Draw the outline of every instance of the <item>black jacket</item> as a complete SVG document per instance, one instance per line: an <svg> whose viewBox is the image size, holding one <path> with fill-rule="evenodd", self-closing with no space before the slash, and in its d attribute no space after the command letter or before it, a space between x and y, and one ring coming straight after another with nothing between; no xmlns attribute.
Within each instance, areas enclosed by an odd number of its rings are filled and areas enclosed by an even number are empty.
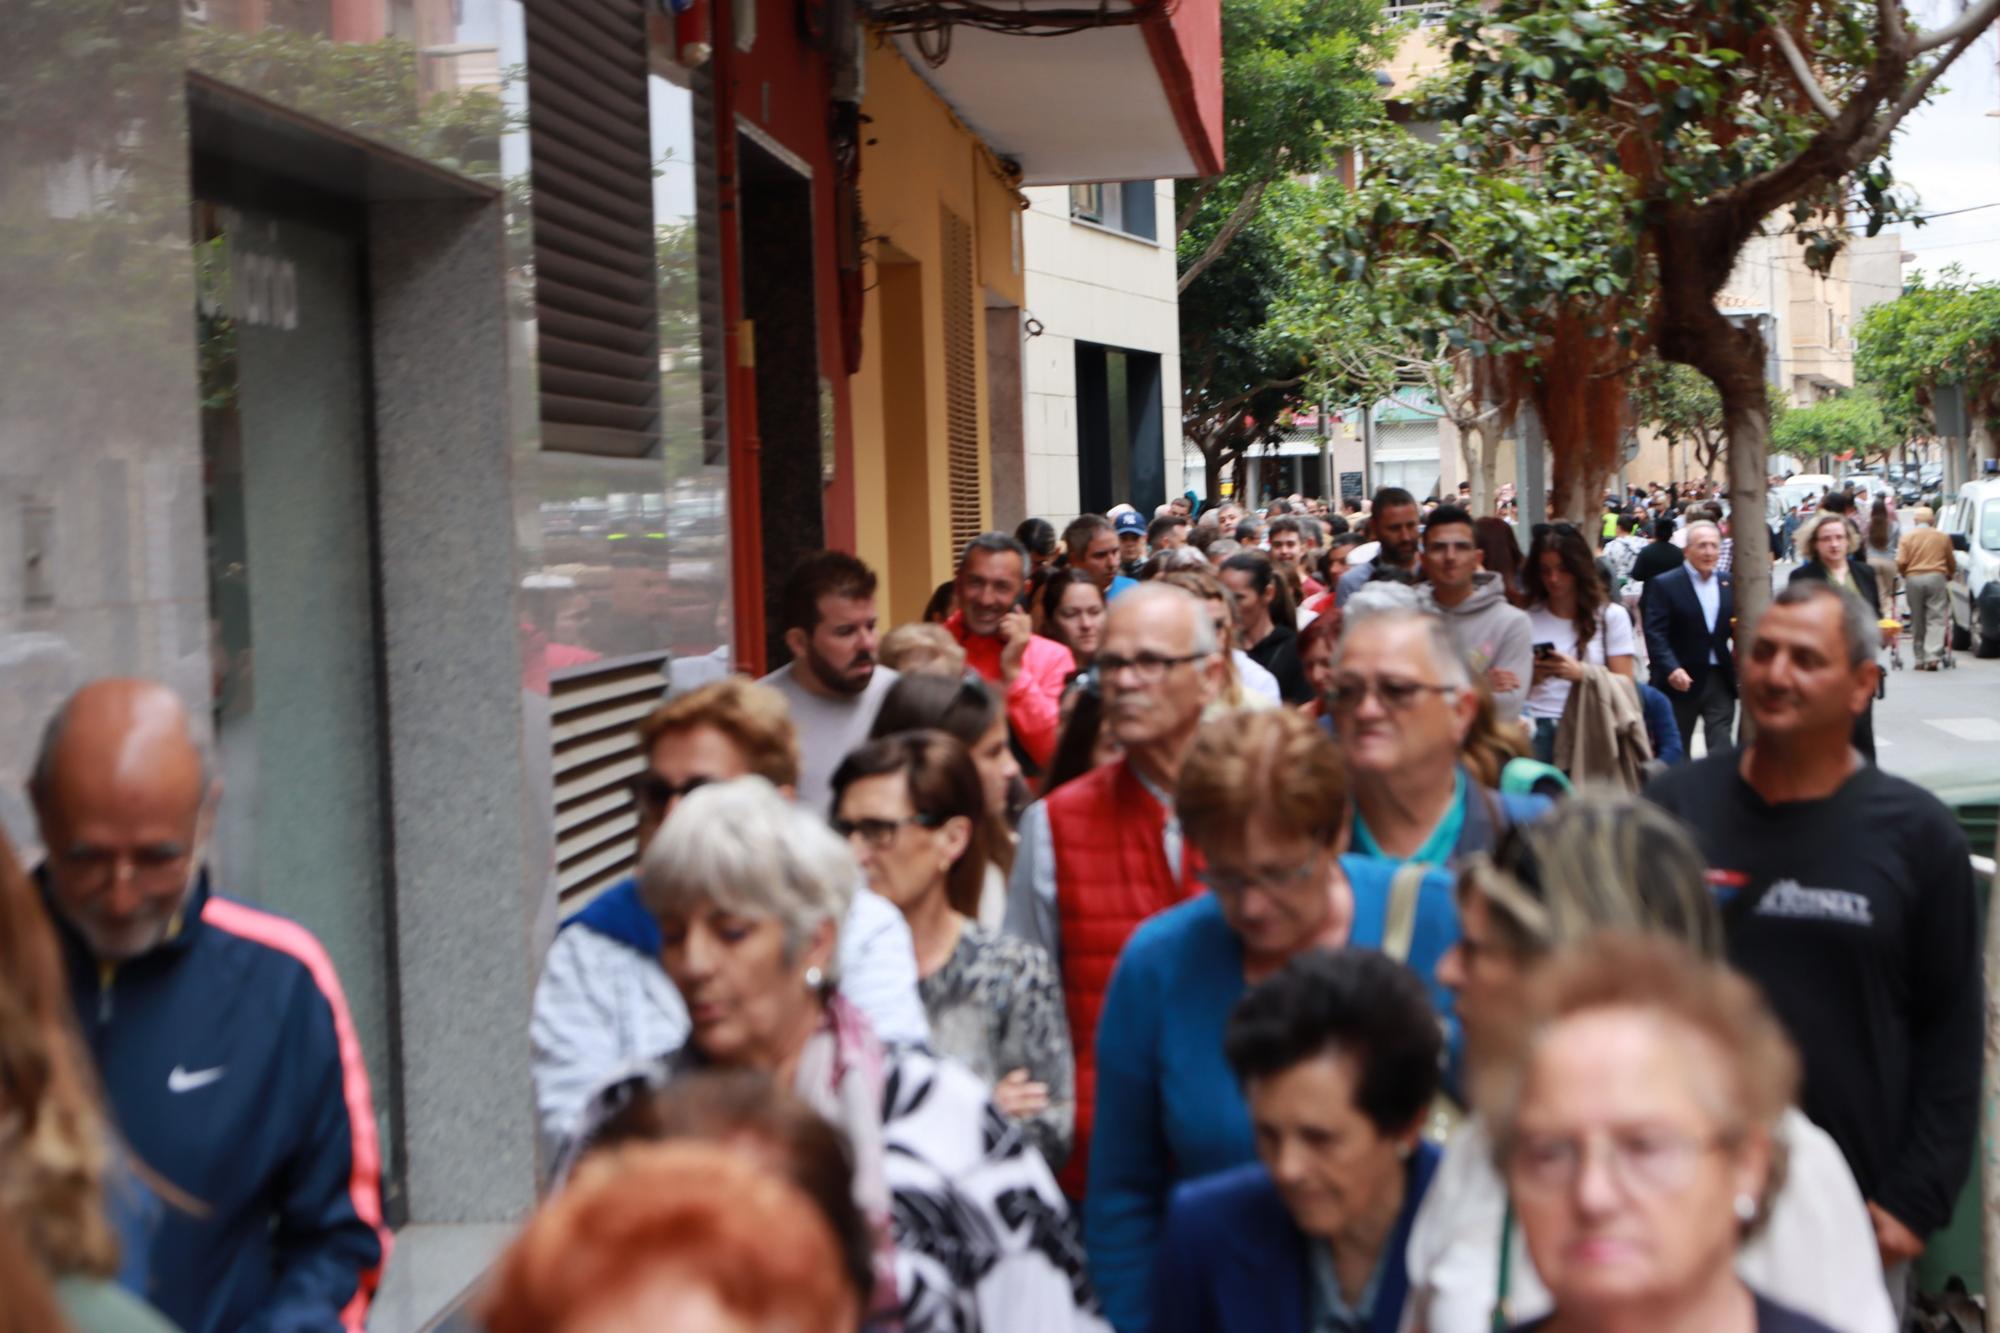
<svg viewBox="0 0 2000 1333"><path fill-rule="evenodd" d="M1879 618L1881 611L1878 583L1873 569L1865 563L1850 559L1847 566L1852 589ZM1790 575L1787 583L1796 583L1803 579L1827 581L1829 575L1824 565L1816 559L1799 566Z"/></svg>
<svg viewBox="0 0 2000 1333"><path fill-rule="evenodd" d="M1693 681L1692 692L1698 695L1711 668L1711 653L1716 659L1715 667L1732 695L1737 691L1732 646L1733 593L1731 575L1719 572L1720 594L1718 612L1713 630L1709 629L1692 581L1691 571L1684 565L1647 581L1642 598L1642 614L1649 658L1651 683L1657 688L1668 689L1667 680L1677 668L1686 670Z"/></svg>
<svg viewBox="0 0 2000 1333"><path fill-rule="evenodd" d="M1645 582L1683 564L1685 560L1685 552L1670 541L1656 541L1648 543L1636 557L1627 577L1633 582Z"/></svg>
<svg viewBox="0 0 2000 1333"><path fill-rule="evenodd" d="M1258 643L1247 649L1248 655L1277 679L1282 700L1291 706L1312 701L1313 692L1305 676L1297 649L1297 631L1289 626L1274 625L1272 631Z"/></svg>

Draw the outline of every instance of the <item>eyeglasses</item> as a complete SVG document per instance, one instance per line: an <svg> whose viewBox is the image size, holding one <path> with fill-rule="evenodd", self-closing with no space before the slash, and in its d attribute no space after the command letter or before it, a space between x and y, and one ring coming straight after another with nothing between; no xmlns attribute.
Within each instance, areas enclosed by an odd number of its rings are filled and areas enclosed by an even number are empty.
<svg viewBox="0 0 2000 1333"><path fill-rule="evenodd" d="M1588 1136L1521 1135L1507 1153L1510 1180L1518 1192L1555 1195L1573 1189L1593 1148L1601 1145L1611 1177L1625 1196L1674 1194L1688 1187L1695 1163L1708 1153L1734 1146L1737 1137L1728 1133L1702 1139L1659 1128L1600 1130Z"/></svg>
<svg viewBox="0 0 2000 1333"><path fill-rule="evenodd" d="M650 810L663 810L676 801L711 783L714 779L703 776L694 777L681 784L671 783L656 773L648 772L633 781L632 788L635 800L643 807Z"/></svg>
<svg viewBox="0 0 2000 1333"><path fill-rule="evenodd" d="M1254 887L1269 893L1281 893L1297 888L1312 879L1319 867L1316 858L1294 868L1275 870L1262 870L1244 874L1238 874L1209 869L1199 872L1197 878L1208 890L1219 898L1238 898Z"/></svg>
<svg viewBox="0 0 2000 1333"><path fill-rule="evenodd" d="M1330 695L1336 710L1350 711L1359 707L1371 692L1378 696L1387 710L1394 712L1405 712L1414 707L1420 695L1428 692L1448 696L1456 694L1458 686L1438 685L1384 677L1377 680L1350 678L1335 681Z"/></svg>
<svg viewBox="0 0 2000 1333"><path fill-rule="evenodd" d="M1150 653L1142 653L1132 658L1100 653L1095 660L1094 665L1102 681L1114 681L1123 670L1130 668L1142 684L1158 683L1172 667L1205 659L1211 653L1193 653L1177 656L1166 656Z"/></svg>
<svg viewBox="0 0 2000 1333"><path fill-rule="evenodd" d="M845 840L860 837L869 847L880 850L890 845L904 827L915 825L934 829L941 821L932 815L918 814L900 819L862 818L857 820L833 819L830 824L834 832Z"/></svg>
<svg viewBox="0 0 2000 1333"><path fill-rule="evenodd" d="M194 849L178 844L165 844L137 849L128 855L93 846L61 851L52 857L63 866L63 877L72 888L86 894L99 892L126 875L145 893L187 880L194 857Z"/></svg>

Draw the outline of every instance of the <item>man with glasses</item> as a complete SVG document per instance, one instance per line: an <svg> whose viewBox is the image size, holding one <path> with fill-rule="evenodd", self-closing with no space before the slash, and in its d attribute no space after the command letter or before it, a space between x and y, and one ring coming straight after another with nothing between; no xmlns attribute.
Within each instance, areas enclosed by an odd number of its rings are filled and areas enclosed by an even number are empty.
<svg viewBox="0 0 2000 1333"><path fill-rule="evenodd" d="M1227 681L1220 646L1202 601L1178 586L1148 581L1111 606L1095 667L1100 683L1104 726L1122 748L1122 757L1065 784L1022 814L1019 846L1010 882L1006 930L1043 947L1057 965L1063 983L1076 1061L1077 1116L1075 1147L1061 1177L1067 1191L1078 1198L1086 1180L1094 1092L1097 1019L1119 950L1141 921L1197 891L1195 858L1184 855L1179 829L1170 812L1179 769L1207 707Z"/></svg>
<svg viewBox="0 0 2000 1333"><path fill-rule="evenodd" d="M552 1148L574 1134L590 1096L633 1064L671 1052L685 1040L690 1026L684 1003L658 962L661 944L656 922L639 901L636 878L628 875L564 924L552 945L536 992L531 1023L534 1080L540 1125ZM704 785L756 773L791 797L800 772L795 732L782 698L768 687L734 677L688 692L664 703L640 724L638 752L645 764L634 784L638 848L642 853L683 797ZM841 993L865 1013L883 1042L925 1041L929 1028L918 997L913 943L903 916L891 903L859 887L840 933Z"/></svg>
<svg viewBox="0 0 2000 1333"><path fill-rule="evenodd" d="M1353 853L1447 868L1472 851L1491 851L1506 828L1538 817L1548 806L1541 797L1504 795L1477 784L1461 763L1462 748L1479 705L1473 676L1442 618L1399 596L1372 589L1347 607L1343 637L1336 652L1327 707L1349 768L1354 794Z"/></svg>
<svg viewBox="0 0 2000 1333"><path fill-rule="evenodd" d="M48 859L35 875L57 931L79 1028L124 1148L199 1208L159 1211L136 1291L182 1329L335 1328L364 1319L390 1248L380 1203L380 1152L367 1074L338 977L321 944L301 925L217 893L204 860L221 788L177 695L152 681L107 678L84 687L61 708L47 728L28 789Z"/></svg>
<svg viewBox="0 0 2000 1333"><path fill-rule="evenodd" d="M1428 581L1427 597L1429 605L1441 614L1460 652L1474 670L1486 672L1501 723L1518 723L1533 669L1532 630L1527 613L1508 602L1501 575L1485 570L1471 515L1455 504L1441 504L1425 519L1421 563Z"/></svg>

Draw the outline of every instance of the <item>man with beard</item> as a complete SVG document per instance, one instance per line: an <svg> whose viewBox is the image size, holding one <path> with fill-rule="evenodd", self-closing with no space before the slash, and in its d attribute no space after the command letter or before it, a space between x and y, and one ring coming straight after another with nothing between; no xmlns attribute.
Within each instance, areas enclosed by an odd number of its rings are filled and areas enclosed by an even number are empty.
<svg viewBox="0 0 2000 1333"><path fill-rule="evenodd" d="M859 559L845 552L823 551L807 555L789 576L779 599L784 641L794 660L761 679L785 698L797 734L801 758L796 800L822 816L829 805L831 775L849 752L867 740L881 703L899 674L877 664L878 623L875 599L877 576Z"/></svg>
<svg viewBox="0 0 2000 1333"><path fill-rule="evenodd" d="M1391 576L1383 571L1402 571L1414 577L1417 571L1421 520L1419 505L1409 491L1395 487L1384 487L1375 494L1371 511L1371 535L1379 545L1379 552L1371 562L1351 566L1337 586L1336 599L1343 608L1356 589L1377 578Z"/></svg>

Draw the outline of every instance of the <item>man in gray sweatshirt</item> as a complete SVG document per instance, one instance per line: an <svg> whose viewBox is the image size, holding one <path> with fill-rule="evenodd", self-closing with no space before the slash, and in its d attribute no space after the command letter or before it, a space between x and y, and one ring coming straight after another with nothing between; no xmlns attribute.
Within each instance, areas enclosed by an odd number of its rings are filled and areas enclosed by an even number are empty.
<svg viewBox="0 0 2000 1333"><path fill-rule="evenodd" d="M1455 504L1440 504L1425 518L1420 563L1428 581L1427 600L1443 617L1470 668L1485 675L1494 695L1500 722L1510 725L1519 722L1534 663L1528 614L1508 602L1501 575L1484 570L1470 513Z"/></svg>

